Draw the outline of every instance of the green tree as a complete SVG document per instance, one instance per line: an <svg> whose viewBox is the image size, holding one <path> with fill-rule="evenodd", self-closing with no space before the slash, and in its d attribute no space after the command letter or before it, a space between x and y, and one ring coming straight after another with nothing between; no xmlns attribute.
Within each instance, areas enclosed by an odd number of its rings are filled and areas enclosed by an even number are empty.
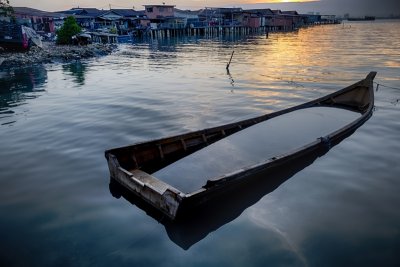
<svg viewBox="0 0 400 267"><path fill-rule="evenodd" d="M72 36L73 36L81 32L81 28L77 23L74 17L71 16L66 18L63 25L57 32L57 44L72 44Z"/></svg>
<svg viewBox="0 0 400 267"><path fill-rule="evenodd" d="M0 0L0 15L11 16L14 12L13 8L10 6L9 1L10 0Z"/></svg>

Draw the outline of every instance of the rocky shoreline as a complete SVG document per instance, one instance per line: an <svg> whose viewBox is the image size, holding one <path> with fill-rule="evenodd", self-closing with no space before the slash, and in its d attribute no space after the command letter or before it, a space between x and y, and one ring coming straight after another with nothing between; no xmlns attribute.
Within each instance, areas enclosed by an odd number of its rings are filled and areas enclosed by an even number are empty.
<svg viewBox="0 0 400 267"><path fill-rule="evenodd" d="M113 52L118 47L114 44L90 44L86 46L62 46L51 43L43 43L43 48L33 47L28 52L0 52L0 68L6 68L19 67L29 65L42 64L60 62L69 62L69 61L85 59L107 55Z"/></svg>

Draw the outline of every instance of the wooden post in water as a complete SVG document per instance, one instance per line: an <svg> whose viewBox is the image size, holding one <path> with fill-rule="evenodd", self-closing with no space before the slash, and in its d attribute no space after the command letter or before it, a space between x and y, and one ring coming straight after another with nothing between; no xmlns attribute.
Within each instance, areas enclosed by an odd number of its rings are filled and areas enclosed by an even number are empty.
<svg viewBox="0 0 400 267"><path fill-rule="evenodd" d="M231 62L234 52L234 51L233 49L228 65L227 63L226 69L229 70L229 65L230 67Z"/></svg>

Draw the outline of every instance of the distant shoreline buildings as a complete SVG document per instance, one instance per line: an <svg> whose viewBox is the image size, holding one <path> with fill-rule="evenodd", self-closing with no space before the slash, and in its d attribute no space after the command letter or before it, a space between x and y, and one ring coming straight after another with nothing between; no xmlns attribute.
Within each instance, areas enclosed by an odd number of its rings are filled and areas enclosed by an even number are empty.
<svg viewBox="0 0 400 267"><path fill-rule="evenodd" d="M83 8L79 7L56 12L49 12L27 7L13 7L14 11L13 16L18 24L32 28L45 39L54 39L56 32L63 24L66 17L73 16L86 34L91 36L92 41L105 43L124 42L133 38L145 37L154 38L188 35L213 36L231 34L269 33L279 31L292 31L308 25L334 24L341 23L341 19L333 15L323 15L316 13L300 14L296 11L273 10L268 8L252 9L244 9L240 7L229 8L215 7L207 7L197 10L182 10L173 5L161 4L163 5L144 5L144 10L124 9L116 9L102 10L95 8ZM11 18L0 15L0 22Z"/></svg>
<svg viewBox="0 0 400 267"><path fill-rule="evenodd" d="M268 8L262 9L253 9L208 7L194 11L190 10L182 10L173 5L145 5L143 10L138 11L131 9L117 9L101 10L94 8L73 8L66 10L55 12L49 12L27 7L13 7L14 11L14 15L18 22L32 28L39 33L55 34L56 30L61 27L65 18L69 16L73 16L81 27L88 31L100 31L123 35L134 33L138 35L146 35L146 33L157 30L181 30L186 29L186 32L197 30L201 32L205 29L218 27L222 29L232 27L240 27L253 31L261 28L270 31L288 31L306 25L338 22L335 16L325 16L317 14L300 14L296 11L290 11L272 10Z"/></svg>

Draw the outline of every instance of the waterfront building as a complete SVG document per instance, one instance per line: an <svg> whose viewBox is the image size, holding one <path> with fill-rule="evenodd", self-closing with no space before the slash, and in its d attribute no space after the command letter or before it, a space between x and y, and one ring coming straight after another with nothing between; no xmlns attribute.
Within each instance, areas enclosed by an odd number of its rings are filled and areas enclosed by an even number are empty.
<svg viewBox="0 0 400 267"><path fill-rule="evenodd" d="M58 25L64 20L64 15L59 13L43 11L31 8L25 7L13 7L14 11L14 15L17 20L19 24L22 24L27 26L33 28L36 32L45 34L47 33L54 34L56 30Z"/></svg>
<svg viewBox="0 0 400 267"><path fill-rule="evenodd" d="M156 20L161 19L167 17L174 17L174 5L145 5L145 14L149 20Z"/></svg>
<svg viewBox="0 0 400 267"><path fill-rule="evenodd" d="M74 16L78 23L87 33L92 35L92 41L99 40L103 41L114 40L117 35L120 40L123 36L127 41L138 36L147 36L153 38L183 35L200 35L215 36L223 34L234 34L267 33L271 31L288 31L300 28L304 25L323 24L329 24L336 23L335 16L324 16L312 14L303 15L295 11L272 10L268 8L262 9L252 9L244 10L239 7L228 8L214 7L206 7L200 10L194 11L177 9L174 5L144 5L144 10L138 11L131 9L117 9L101 10L94 8L83 8L79 7L57 12L48 12L27 8L14 8L16 17L25 24L40 32L50 33L54 36L57 29L62 26L64 19L69 16ZM103 35L107 37L102 39Z"/></svg>
<svg viewBox="0 0 400 267"><path fill-rule="evenodd" d="M194 24L192 23L195 23L199 21L199 14L198 16L199 11L183 10L179 10L181 9L174 8L174 17L177 18L181 19L183 23L185 28L188 27L194 27Z"/></svg>

